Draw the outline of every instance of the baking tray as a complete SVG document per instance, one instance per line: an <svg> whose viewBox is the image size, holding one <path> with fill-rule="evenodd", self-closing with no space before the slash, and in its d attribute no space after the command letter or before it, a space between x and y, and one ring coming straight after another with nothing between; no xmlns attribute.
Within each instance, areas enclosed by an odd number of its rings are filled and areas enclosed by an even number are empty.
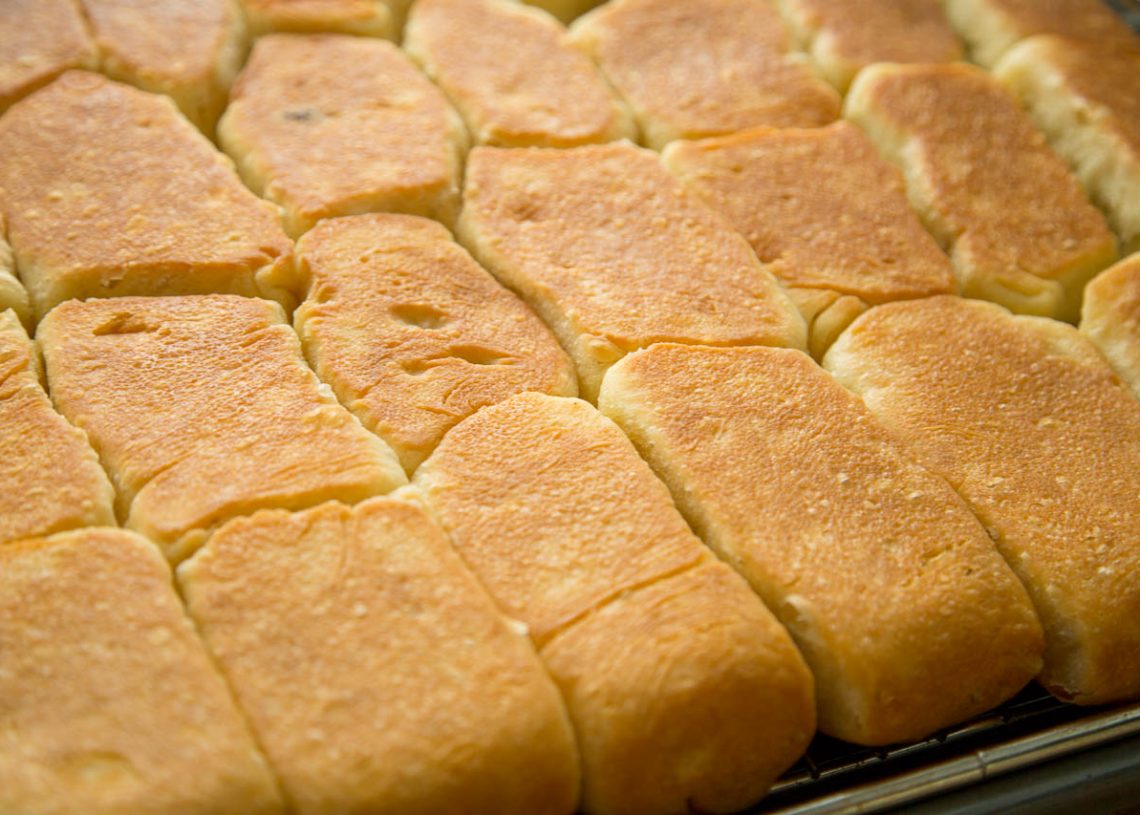
<svg viewBox="0 0 1140 815"><path fill-rule="evenodd" d="M900 807L989 781L994 778L1132 737L1140 739L1140 702L1114 707L1084 708L1059 702L1038 686L1033 684L1011 700L980 717L941 732L923 741L881 749L859 747L823 736L816 737L803 758L777 782L769 796L749 813L780 813L784 815L833 815L893 811ZM1140 748L1127 759L1140 784Z"/></svg>

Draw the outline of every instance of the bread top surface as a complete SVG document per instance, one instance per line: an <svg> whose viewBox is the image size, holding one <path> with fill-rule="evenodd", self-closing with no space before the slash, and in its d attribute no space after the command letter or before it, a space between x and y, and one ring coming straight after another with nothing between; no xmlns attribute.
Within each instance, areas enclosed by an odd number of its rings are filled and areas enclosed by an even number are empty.
<svg viewBox="0 0 1140 815"><path fill-rule="evenodd" d="M1113 44L1137 46L1140 42L1124 20L1102 0L999 0L980 0L979 4L993 19L1000 20L1003 28L1020 40L1039 34L1057 34L1075 37L1103 46Z"/></svg>
<svg viewBox="0 0 1140 815"><path fill-rule="evenodd" d="M405 46L447 94L463 116L474 141L498 146L536 146L565 147L637 136L629 113L620 105L588 56L568 44L565 29L544 13L507 0L420 0L413 8L405 36ZM509 62L502 58L507 50L511 55Z"/></svg>
<svg viewBox="0 0 1140 815"><path fill-rule="evenodd" d="M763 129L697 142L675 142L662 155L666 166L713 208L724 214L747 239L766 268L787 286L829 289L856 296L870 303L953 292L955 285L950 262L908 206L902 174L880 156L861 131L849 123L841 122L817 129Z"/></svg>
<svg viewBox="0 0 1140 815"><path fill-rule="evenodd" d="M682 520L668 494L618 428L584 401L527 393L486 408L453 428L416 474L414 483L420 487L463 558L508 615L524 622L539 645L583 615L625 591L694 565L708 554Z"/></svg>
<svg viewBox="0 0 1140 815"><path fill-rule="evenodd" d="M177 573L191 615L232 686L292 805L303 812L341 812L371 805L395 813L445 812L460 800L474 810L561 813L573 810L578 786L576 750L561 700L524 636L512 631L425 511L407 500L380 498L352 507L330 503L303 512L267 511L226 523Z"/></svg>
<svg viewBox="0 0 1140 815"><path fill-rule="evenodd" d="M203 88L213 85L227 66L221 65L224 60L238 61L239 54L230 52L243 27L239 12L231 0L197 0L190 4L177 0L81 0L94 40L101 51L105 68L115 74L134 77L145 86L154 85L156 90L196 85Z"/></svg>
<svg viewBox="0 0 1140 815"><path fill-rule="evenodd" d="M94 68L98 61L98 54L88 35L78 5L72 0L6 0L4 7L5 25L4 36L0 38L0 112L22 97L50 81L68 68Z"/></svg>
<svg viewBox="0 0 1140 815"><path fill-rule="evenodd" d="M173 589L169 570L152 543L123 530L93 528L0 546L0 652L4 653L4 671L0 671L0 716L8 734L0 746L0 810L10 812L165 815L173 811L193 815L266 815L283 811L277 790L227 689L194 632Z"/></svg>
<svg viewBox="0 0 1140 815"><path fill-rule="evenodd" d="M945 297L882 305L859 318L829 351L823 363L845 385L860 395L880 420L915 453L921 462L947 479L966 500L1029 590L1048 633L1045 682L1084 701L1107 700L1140 689L1140 635L1134 623L1140 613L1140 595L1133 576L1140 570L1140 514L1135 512L1140 455L1140 405L1129 395L1095 349L1074 328L1047 319L1015 317L991 304Z"/></svg>
<svg viewBox="0 0 1140 815"><path fill-rule="evenodd" d="M153 284L154 293L195 291L195 276L208 274L238 281L265 268L289 265L291 244L279 226L275 208L246 190L228 161L180 115L169 100L84 72L70 72L13 108L0 121L0 199L21 276L41 313L69 294L68 286L103 287L109 293Z"/></svg>
<svg viewBox="0 0 1140 815"><path fill-rule="evenodd" d="M650 812L734 812L756 801L804 750L816 728L812 678L790 638L737 574L711 557L692 568L624 594L556 636L541 650L543 658L562 690L577 727L584 766L583 810L629 815Z"/></svg>
<svg viewBox="0 0 1140 815"><path fill-rule="evenodd" d="M788 38L778 12L767 0L689 0L681 4L670 0L617 0L602 7L573 25L574 39L591 53L640 119L645 143L658 149L675 138L696 138L733 132L757 126L806 127L826 124L839 116L840 99L834 90L812 72L803 55L790 55Z"/></svg>
<svg viewBox="0 0 1140 815"><path fill-rule="evenodd" d="M858 400L801 352L761 347L721 349L661 344L625 357L608 372L598 404L624 428L671 489L692 527L728 562L734 565L796 637L817 677L821 724L830 734L865 743L884 743L921 737L1000 702L1032 678L1040 667L1041 632L1027 595L967 506L945 481L916 463Z"/></svg>
<svg viewBox="0 0 1140 815"><path fill-rule="evenodd" d="M1086 287L1080 330L1094 342L1120 377L1131 386L1134 394L1140 399L1140 254L1134 254L1099 275Z"/></svg>
<svg viewBox="0 0 1140 815"><path fill-rule="evenodd" d="M1090 204L1077 180L1036 130L1015 99L980 69L962 64L943 65L875 65L860 73L847 100L848 115L862 125L883 152L898 153L908 177L911 198L923 209L928 226L951 251L956 261L978 269L1024 271L1043 278L1061 277L1091 255L1114 254L1116 245L1103 216Z"/></svg>
<svg viewBox="0 0 1140 815"><path fill-rule="evenodd" d="M339 34L307 35L274 34L259 39L235 86L218 131L223 146L236 160L243 175L253 188L285 206L293 221L293 232L301 232L319 218L357 213L379 208L426 212L418 199L457 189L464 134L458 118L441 93L393 43Z"/></svg>
<svg viewBox="0 0 1140 815"><path fill-rule="evenodd" d="M792 27L803 39L828 79L841 89L846 89L858 69L877 62L921 63L952 62L963 58L962 48L943 12L940 0L874 0L855 4L830 2L826 0L779 0L779 5Z"/></svg>
<svg viewBox="0 0 1140 815"><path fill-rule="evenodd" d="M273 31L314 32L337 31L389 38L395 38L398 32L389 3L384 0L240 0L253 33L262 34Z"/></svg>
<svg viewBox="0 0 1140 815"><path fill-rule="evenodd" d="M707 344L781 344L803 347L803 323L773 277L761 266L745 240L662 168L655 155L626 143L559 150L548 149L510 150L482 147L472 151L466 175L465 205L459 230L480 259L508 286L548 303L576 331L626 352L655 342L671 340Z"/></svg>
<svg viewBox="0 0 1140 815"><path fill-rule="evenodd" d="M118 491L119 513L130 525L169 547L190 530L208 528L231 516L273 506L299 508L333 498L352 501L383 492L405 481L394 454L344 409L304 363L299 342L275 303L226 295L74 301L59 306L41 322L37 337L44 356L53 399L62 413L87 432L111 474ZM190 552L173 550L170 557L177 559Z"/></svg>
<svg viewBox="0 0 1140 815"><path fill-rule="evenodd" d="M313 367L363 423L393 446L407 470L412 472L451 427L480 408L527 389L576 396L577 382L573 366L549 330L532 311L479 266L440 224L410 215L365 215L325 221L303 237L296 247L299 259L311 281L308 297L295 314L295 322Z"/></svg>
<svg viewBox="0 0 1140 815"><path fill-rule="evenodd" d="M7 451L0 458L0 545L18 539L45 535L86 525L114 525L113 490L84 434L67 423L53 408L40 383L39 366L34 346L28 338L15 314L9 310L0 312L0 449Z"/></svg>
<svg viewBox="0 0 1140 815"><path fill-rule="evenodd" d="M995 70L1000 79L1004 72L1024 70L1044 77L1043 103L1060 88L1076 99L1078 104L1089 110L1090 124L1116 136L1136 162L1140 162L1140 38L1133 49L1098 47L1063 36L1039 36L1019 44L1009 51Z"/></svg>

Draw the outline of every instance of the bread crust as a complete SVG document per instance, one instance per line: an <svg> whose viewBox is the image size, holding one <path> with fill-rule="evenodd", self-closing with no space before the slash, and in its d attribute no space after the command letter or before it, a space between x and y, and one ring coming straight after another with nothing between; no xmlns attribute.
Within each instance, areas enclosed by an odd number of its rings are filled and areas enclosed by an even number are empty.
<svg viewBox="0 0 1140 815"><path fill-rule="evenodd" d="M985 711L1013 695L1039 672L1044 640L1028 596L969 509L948 484L916 463L858 400L800 352L773 348L714 348L660 344L627 356L607 373L599 401L600 410L619 424L668 486L690 524L720 557L738 570L792 634L816 678L820 729L829 734L855 743L881 745L917 739Z"/></svg>
<svg viewBox="0 0 1140 815"><path fill-rule="evenodd" d="M996 305L947 296L878 306L857 319L826 354L823 365L860 396L891 432L907 443L921 462L950 482L978 516L1030 594L1045 631L1046 645L1041 682L1058 697L1082 704L1103 703L1140 695L1140 583L1140 516L1135 512L1140 455L1140 405L1128 394L1094 347L1070 326L1039 318L1016 317Z"/></svg>
<svg viewBox="0 0 1140 815"><path fill-rule="evenodd" d="M302 509L334 498L351 503L390 490L406 481L393 451L365 430L304 363L299 342L275 303L226 295L168 298L123 298L64 303L41 322L37 335L56 407L88 434L118 488L118 514L128 526L155 540L174 563L191 554L220 522L262 508Z"/></svg>
<svg viewBox="0 0 1140 815"><path fill-rule="evenodd" d="M308 296L293 317L311 366L365 425L392 446L408 474L414 471L451 427L477 410L525 390L577 396L575 368L548 329L527 306L502 287L461 248L442 225L418 217L397 215L363 215L324 221L297 243L298 258L310 283Z"/></svg>
<svg viewBox="0 0 1140 815"><path fill-rule="evenodd" d="M0 40L0 113L22 98L52 81L66 70L75 68L94 69L98 66L98 54L87 32L77 3L72 0L6 0L4 7L5 31Z"/></svg>
<svg viewBox="0 0 1140 815"><path fill-rule="evenodd" d="M1121 261L1100 274L1086 287L1080 326L1080 331L1094 343L1120 378L1129 386L1136 397L1140 400L1140 254L1135 254Z"/></svg>
<svg viewBox="0 0 1140 815"><path fill-rule="evenodd" d="M560 697L526 637L512 631L425 511L410 500L384 497L350 507L331 502L302 512L265 511L224 524L195 556L178 567L178 579L190 613L244 710L295 812L309 815L355 812L388 812L426 815L449 811L559 815L575 810L579 783L576 745Z"/></svg>
<svg viewBox="0 0 1140 815"><path fill-rule="evenodd" d="M285 811L276 784L223 680L198 639L173 588L169 569L151 542L124 530L93 528L0 546L0 650L4 655L4 670L0 672L0 723L6 735L0 742L0 809L6 813L132 815L280 815Z"/></svg>

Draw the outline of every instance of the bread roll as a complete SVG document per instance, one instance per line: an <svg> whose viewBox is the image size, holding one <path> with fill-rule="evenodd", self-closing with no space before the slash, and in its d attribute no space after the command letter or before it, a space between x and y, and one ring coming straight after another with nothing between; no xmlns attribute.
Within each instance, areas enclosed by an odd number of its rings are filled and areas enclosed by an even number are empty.
<svg viewBox="0 0 1140 815"><path fill-rule="evenodd" d="M1014 694L1041 670L1042 631L1026 592L973 515L947 483L915 463L860 402L800 352L770 348L717 348L660 344L627 356L608 371L599 400L600 410L619 424L669 487L688 522L723 559L735 566L792 634L816 678L820 729L846 741L878 745L916 739L983 712Z"/></svg>
<svg viewBox="0 0 1140 815"><path fill-rule="evenodd" d="M1125 391L1098 353L1074 328L1050 320L1015 317L993 304L942 297L879 306L860 317L831 348L823 363L844 384L862 396L872 412L930 468L947 479L966 500L1028 590L1045 630L1046 644L1041 682L1056 696L1082 704L1096 704L1140 696L1140 515L1136 511L1140 465L1140 405Z"/></svg>
<svg viewBox="0 0 1140 815"><path fill-rule="evenodd" d="M665 172L653 154L624 143L562 150L476 148L468 161L464 207L458 229L459 238L499 280L515 291L543 317L577 365L582 394L594 398L606 368L630 351L663 340L716 345L771 344L803 348L806 340L803 320L771 275L763 269L743 238Z"/></svg>
<svg viewBox="0 0 1140 815"><path fill-rule="evenodd" d="M673 140L726 134L758 126L807 127L825 124L839 117L840 96L813 72L804 55L791 53L789 38L775 8L768 0L614 0L577 21L572 28L573 39L592 56L630 106L641 129L642 143L656 150Z"/></svg>
<svg viewBox="0 0 1140 815"><path fill-rule="evenodd" d="M72 68L94 69L98 63L98 54L87 32L79 5L72 0L4 0L4 34L0 38L0 114L20 99L53 80L66 70Z"/></svg>
<svg viewBox="0 0 1140 815"><path fill-rule="evenodd" d="M447 95L462 116L474 142L509 147L537 146L564 147L636 137L637 131L629 111L617 99L588 57L568 43L565 29L546 14L510 0L418 0L410 16L403 46Z"/></svg>
<svg viewBox="0 0 1140 815"><path fill-rule="evenodd" d="M841 93L845 93L854 77L862 68L878 62L919 63L952 62L963 58L962 48L945 16L940 0L863 0L857 3L833 2L829 0L778 0L777 5L790 29L802 48L809 53L817 70Z"/></svg>
<svg viewBox="0 0 1140 815"><path fill-rule="evenodd" d="M24 326L30 328L34 327L29 299L26 291L15 275L15 260L10 246L4 238L6 227L2 213L0 213L0 313L10 309Z"/></svg>
<svg viewBox="0 0 1140 815"><path fill-rule="evenodd" d="M116 524L113 510L114 492L83 432L73 427L54 410L40 383L36 351L13 311L0 311L0 449L6 451L0 457L0 546L9 541L46 535L78 527Z"/></svg>
<svg viewBox="0 0 1140 815"><path fill-rule="evenodd" d="M239 71L247 49L244 21L234 0L120 0L80 0L94 40L101 53L101 69L111 77L146 90L171 96L185 116L210 137L227 100L228 89Z"/></svg>
<svg viewBox="0 0 1140 815"><path fill-rule="evenodd" d="M376 498L352 508L332 502L303 512L265 511L224 524L197 554L178 568L178 579L190 612L246 714L297 815L355 812L430 813L451 812L564 815L575 809L579 782L576 748L561 698L525 637L512 631L425 511L407 500Z"/></svg>
<svg viewBox="0 0 1140 815"><path fill-rule="evenodd" d="M466 136L462 123L438 89L421 74L399 48L388 42L344 35L275 35L260 38L233 91L231 101L219 125L219 139L252 189L283 206L286 230L296 237L324 218L376 211L395 211L453 221L459 206L459 187Z"/></svg>
<svg viewBox="0 0 1140 815"><path fill-rule="evenodd" d="M258 36L276 31L310 33L328 31L385 38L393 41L399 38L402 15L410 0L240 0L252 34Z"/></svg>
<svg viewBox="0 0 1140 815"><path fill-rule="evenodd" d="M443 226L421 218L397 215L364 215L324 221L298 242L297 255L311 279L308 297L293 318L312 367L368 429L380 435L397 453L406 471L413 472L452 426L482 407L528 389L573 397L577 392L575 368L547 328L529 308L501 286L462 249Z"/></svg>
<svg viewBox="0 0 1140 815"><path fill-rule="evenodd" d="M951 258L965 296L994 301L1017 313L1047 316L1075 322L1079 316L1081 292L1085 283L1116 258L1115 241L1102 215L1089 203L1080 185L1010 95L979 68L963 65L874 65L860 73L847 98L846 115L862 127L885 157L902 167L912 205Z"/></svg>
<svg viewBox="0 0 1140 815"><path fill-rule="evenodd" d="M1099 275L1086 287L1080 329L1098 348L1118 375L1140 400L1140 252L1127 258Z"/></svg>
<svg viewBox="0 0 1140 815"><path fill-rule="evenodd" d="M992 67L1015 42L1039 34L1060 34L1079 38L1099 49L1121 45L1131 47L1137 44L1136 36L1124 21L1102 0L975 0L942 0L948 18L970 49L972 59L983 66Z"/></svg>
<svg viewBox="0 0 1140 815"><path fill-rule="evenodd" d="M171 584L170 571L153 545L128 531L95 528L0 546L0 717L0 812L24 815L272 815L285 812L278 790L230 693L196 635Z"/></svg>
<svg viewBox="0 0 1140 815"><path fill-rule="evenodd" d="M817 357L847 324L826 319L818 328L813 318L843 294L861 301L846 311L850 321L869 304L952 292L956 288L950 262L908 206L902 174L877 154L872 143L851 123L841 122L817 129L762 129L696 142L672 143L663 153L663 164L712 207L722 213L746 237L764 266L786 286L809 323L809 346ZM836 293L825 306L818 304L818 293Z"/></svg>
<svg viewBox="0 0 1140 815"><path fill-rule="evenodd" d="M264 508L302 509L332 499L353 502L387 491L406 481L394 453L344 409L304 363L299 342L276 304L231 295L167 298L128 298L65 303L43 320L37 333L55 405L68 419L88 433L118 489L118 515L132 528L155 540L174 563L193 553L212 529L229 518Z"/></svg>
<svg viewBox="0 0 1140 815"><path fill-rule="evenodd" d="M463 558L503 610L525 624L563 694L577 735L583 766L583 810L593 813L664 813L738 810L758 798L805 747L815 726L811 677L787 634L739 577L714 559L689 530L660 483L617 428L583 401L528 393L484 409L453 428L414 478Z"/></svg>
<svg viewBox="0 0 1140 815"><path fill-rule="evenodd" d="M135 295L189 294L215 291L268 296L289 302L293 285L290 243L279 226L275 208L257 198L242 185L229 162L179 114L171 101L85 72L69 72L0 118L0 204L18 271L38 316L67 299Z"/></svg>
<svg viewBox="0 0 1140 815"><path fill-rule="evenodd" d="M1061 37L1045 36L1031 38L1011 49L995 68L995 76L1019 97L1054 148L1069 162L1094 201L1102 208L1127 251L1140 251L1140 120L1140 39L1133 50L1114 50Z"/></svg>

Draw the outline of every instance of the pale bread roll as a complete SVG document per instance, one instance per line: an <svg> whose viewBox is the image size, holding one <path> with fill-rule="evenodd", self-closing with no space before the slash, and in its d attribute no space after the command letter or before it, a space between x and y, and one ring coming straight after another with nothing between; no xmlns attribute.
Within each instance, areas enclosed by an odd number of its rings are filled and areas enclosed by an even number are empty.
<svg viewBox="0 0 1140 815"><path fill-rule="evenodd" d="M0 117L0 204L19 275L39 317L62 301L75 298L220 292L267 296L290 303L294 284L290 242L279 225L275 207L258 199L242 185L231 164L177 110L169 98L150 94L87 72L69 72Z"/></svg>
<svg viewBox="0 0 1140 815"><path fill-rule="evenodd" d="M418 0L410 14L403 46L447 95L462 116L473 142L508 147L538 146L565 147L638 136L632 116L605 81L589 58L567 41L567 31L547 14L509 0Z"/></svg>
<svg viewBox="0 0 1140 815"><path fill-rule="evenodd" d="M785 127L810 127L828 123L839 117L840 96L812 71L805 55L791 52L789 37L773 4L767 0L613 0L577 21L571 29L574 40L591 55L630 106L640 126L643 144L658 150L672 140L725 134L760 126Z"/></svg>
<svg viewBox="0 0 1140 815"><path fill-rule="evenodd" d="M1093 199L1104 211L1127 252L1140 251L1140 129L1140 48L1114 50L1061 37L1043 36L1031 38L1011 49L995 69L995 77L1019 97L1054 148L1069 162Z"/></svg>
<svg viewBox="0 0 1140 815"><path fill-rule="evenodd" d="M963 50L943 11L940 0L861 0L857 3L828 0L777 0L777 6L800 46L809 53L817 70L841 93L845 93L854 77L862 68L877 62L920 63L951 62L963 59Z"/></svg>
<svg viewBox="0 0 1140 815"><path fill-rule="evenodd" d="M814 359L820 359L834 341L848 325L868 308L867 304L859 298L828 289L792 288L787 289L787 293L804 318L808 331L808 350Z"/></svg>
<svg viewBox="0 0 1140 815"><path fill-rule="evenodd" d="M965 296L993 301L1016 312L1077 321L1083 284L1116 259L1116 243L1102 215L1092 206L1076 178L1048 145L1013 97L979 68L965 65L878 65L865 69L854 82L846 102L846 116L861 126L885 157L902 168L912 205L943 248L949 253Z"/></svg>
<svg viewBox="0 0 1140 815"><path fill-rule="evenodd" d="M362 423L393 447L407 472L412 473L451 427L481 407L530 390L568 396L578 394L574 367L549 330L530 309L477 264L442 225L410 215L363 215L325 221L298 241L297 256L311 281L308 296L293 317L311 366Z"/></svg>
<svg viewBox="0 0 1140 815"><path fill-rule="evenodd" d="M399 39L402 16L411 0L240 0L252 34L258 36L277 31L305 33L332 32L378 37L393 40Z"/></svg>
<svg viewBox="0 0 1140 815"><path fill-rule="evenodd" d="M1140 42L1125 22L1102 0L942 0L947 17L970 49L972 59L983 66L992 67L1007 50L1018 41L1039 34L1056 34L1079 38L1099 49L1118 46L1135 47Z"/></svg>
<svg viewBox="0 0 1140 815"><path fill-rule="evenodd" d="M98 64L98 54L87 32L79 6L74 0L5 0L3 7L4 34L0 38L0 114L20 99L53 80L66 70L73 68L95 69Z"/></svg>
<svg viewBox="0 0 1140 815"><path fill-rule="evenodd" d="M5 239L6 225L2 213L0 213L0 312L11 309L24 326L30 329L34 327L30 303L27 293L15 274L15 260L10 246Z"/></svg>
<svg viewBox="0 0 1140 815"><path fill-rule="evenodd" d="M72 426L54 410L41 385L37 352L13 311L0 311L0 450L5 451L0 457L0 545L12 540L43 536L78 527L115 524L113 489L84 433Z"/></svg>
<svg viewBox="0 0 1140 815"><path fill-rule="evenodd" d="M594 814L738 810L758 798L805 747L815 726L811 677L785 631L740 578L713 558L687 527L668 494L617 427L583 401L529 393L486 408L453 428L414 478L461 555L505 613L525 623L563 694L577 735L583 766L583 809Z"/></svg>
<svg viewBox="0 0 1140 815"><path fill-rule="evenodd" d="M1086 287L1080 329L1097 347L1120 377L1140 400L1140 253L1123 260L1099 275Z"/></svg>
<svg viewBox="0 0 1140 815"><path fill-rule="evenodd" d="M0 812L24 815L274 815L285 812L279 792L230 693L194 631L173 588L170 571L153 544L127 531L95 528L0 546L0 730Z"/></svg>
<svg viewBox="0 0 1140 815"><path fill-rule="evenodd" d="M688 522L717 553L740 572L793 635L816 679L820 729L845 741L877 745L913 740L981 713L1012 696L1039 672L1044 639L1028 596L969 509L945 481L916 464L861 403L801 352L770 348L715 348L659 344L627 356L608 371L599 399L600 410L619 424L669 487Z"/></svg>
<svg viewBox="0 0 1140 815"><path fill-rule="evenodd" d="M761 129L695 142L682 141L671 144L661 155L664 165L703 200L723 215L744 235L767 270L783 283L807 320L811 352L818 357L845 326L838 308L817 326L818 314L845 294L860 302L842 310L852 320L869 304L955 292L952 265L908 205L904 181L898 170L878 155L870 141L851 123L841 122L815 129ZM826 305L818 303L819 297L834 292Z"/></svg>
<svg viewBox="0 0 1140 815"><path fill-rule="evenodd" d="M527 4L542 9L555 17L565 24L569 24L573 19L601 4L605 0L521 0Z"/></svg>
<svg viewBox="0 0 1140 815"><path fill-rule="evenodd" d="M80 0L92 38L101 55L101 70L113 79L123 81L149 91L172 97L184 115L208 136L212 137L217 120L226 105L228 90L239 70L247 49L244 20L234 0Z"/></svg>
<svg viewBox="0 0 1140 815"><path fill-rule="evenodd" d="M347 812L435 813L450 812L565 815L575 809L579 783L576 746L560 697L526 637L512 631L422 507L404 499L376 498L352 508L332 502L303 512L265 511L226 523L177 574L192 617L230 685L297 815L328 815Z"/></svg>
<svg viewBox="0 0 1140 815"><path fill-rule="evenodd" d="M296 237L324 218L380 211L416 214L453 222L459 206L459 188L466 137L462 122L438 89L421 74L399 48L385 41L344 35L309 35L276 34L260 38L233 91L231 102L219 125L219 140L251 188L283 207L285 228Z"/></svg>
<svg viewBox="0 0 1140 815"><path fill-rule="evenodd" d="M99 300L63 303L42 321L37 332L53 400L65 417L86 431L118 489L117 512L127 526L155 540L174 563L199 547L210 531L229 518L264 508L302 509L332 499L350 503L388 491L406 480L393 451L359 424L304 363L299 342L276 303L222 294L212 296Z"/></svg>
<svg viewBox="0 0 1140 815"><path fill-rule="evenodd" d="M870 410L930 468L947 479L966 500L1028 590L1046 633L1045 665L1039 680L1056 696L1082 704L1096 704L1140 696L1140 513L1135 512L1140 475L1140 406L1126 391L1094 348L1075 328L1047 319L1016 317L996 305L947 297L881 305L859 318L830 349L823 363L844 384L862 396Z"/></svg>
<svg viewBox="0 0 1140 815"><path fill-rule="evenodd" d="M654 154L625 143L560 150L476 148L468 161L464 206L457 231L461 240L487 269L524 299L543 317L577 365L581 392L594 399L605 370L626 353L662 340L715 345L770 344L803 348L806 342L804 321L773 277L762 267L744 239L663 169Z"/></svg>

